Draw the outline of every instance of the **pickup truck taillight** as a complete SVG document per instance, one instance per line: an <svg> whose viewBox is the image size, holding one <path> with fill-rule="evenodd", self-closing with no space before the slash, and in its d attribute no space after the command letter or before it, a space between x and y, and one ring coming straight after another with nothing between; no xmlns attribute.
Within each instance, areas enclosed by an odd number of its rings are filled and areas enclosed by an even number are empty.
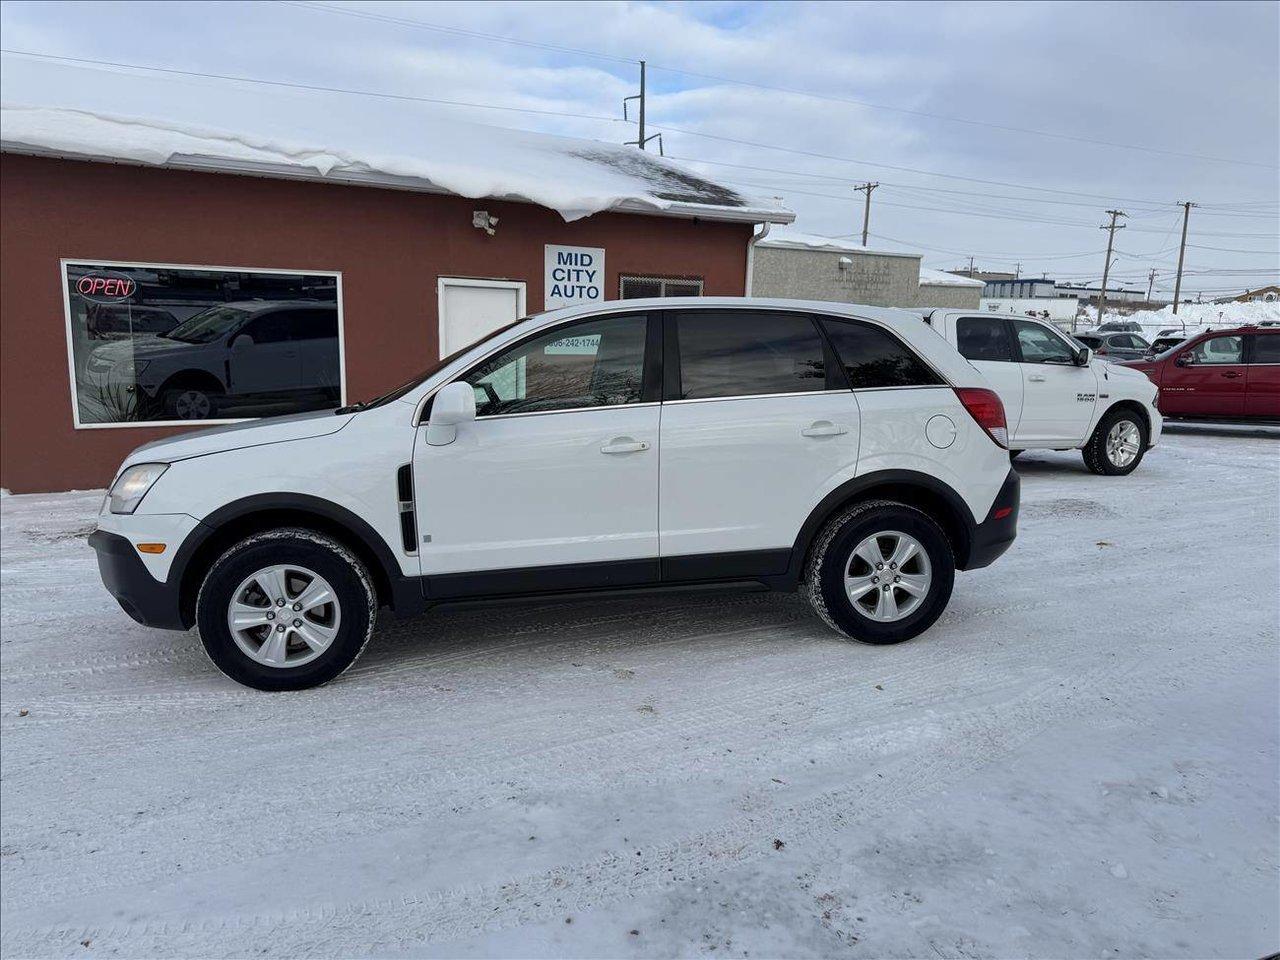
<svg viewBox="0 0 1280 960"><path fill-rule="evenodd" d="M954 390L958 398L970 415L1000 447L1008 449L1008 431L1004 408L999 396L993 391L987 388L957 387Z"/></svg>

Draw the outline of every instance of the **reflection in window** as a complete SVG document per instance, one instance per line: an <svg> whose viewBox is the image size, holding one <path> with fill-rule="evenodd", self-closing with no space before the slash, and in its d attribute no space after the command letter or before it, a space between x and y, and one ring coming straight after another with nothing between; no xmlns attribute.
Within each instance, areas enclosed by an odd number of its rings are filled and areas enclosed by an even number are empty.
<svg viewBox="0 0 1280 960"><path fill-rule="evenodd" d="M1069 364L1073 362L1074 355L1072 350L1064 340L1041 325L1020 320L1013 321L1023 362L1034 363L1056 363Z"/></svg>
<svg viewBox="0 0 1280 960"><path fill-rule="evenodd" d="M1202 341L1189 350L1196 364L1239 364L1243 362L1243 342L1241 336L1230 336L1226 337L1217 337Z"/></svg>
<svg viewBox="0 0 1280 960"><path fill-rule="evenodd" d="M702 295L703 281L697 278L686 278L682 279L642 276L621 276L620 281L620 299L631 299L655 297L696 297Z"/></svg>
<svg viewBox="0 0 1280 960"><path fill-rule="evenodd" d="M730 312L679 313L677 321L680 360L681 398L692 399L819 391L825 389L825 368L822 341L812 321L803 315L737 310Z"/></svg>
<svg viewBox="0 0 1280 960"><path fill-rule="evenodd" d="M268 416L331 407L341 402L337 276L77 263L65 265L69 328L78 423L84 425L129 422L179 421Z"/></svg>
<svg viewBox="0 0 1280 960"><path fill-rule="evenodd" d="M642 389L647 320L642 314L594 319L561 327L524 342L471 370L464 378L475 389L478 416L563 410L640 402Z"/></svg>

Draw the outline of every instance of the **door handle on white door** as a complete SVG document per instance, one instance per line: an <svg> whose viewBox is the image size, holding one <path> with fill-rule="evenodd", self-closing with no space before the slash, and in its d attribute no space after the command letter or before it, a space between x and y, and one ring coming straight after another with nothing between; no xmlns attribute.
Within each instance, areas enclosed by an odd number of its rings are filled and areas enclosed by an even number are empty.
<svg viewBox="0 0 1280 960"><path fill-rule="evenodd" d="M801 430L801 434L806 437L820 437L837 436L845 434L849 431L844 427L825 420L820 420L813 423L808 427Z"/></svg>
<svg viewBox="0 0 1280 960"><path fill-rule="evenodd" d="M644 451L649 448L649 443L642 441L637 441L630 437L615 437L600 448L603 454L620 454Z"/></svg>
<svg viewBox="0 0 1280 960"><path fill-rule="evenodd" d="M1042 375L1033 375L1028 375L1028 380L1031 382L1046 382L1046 378Z"/></svg>

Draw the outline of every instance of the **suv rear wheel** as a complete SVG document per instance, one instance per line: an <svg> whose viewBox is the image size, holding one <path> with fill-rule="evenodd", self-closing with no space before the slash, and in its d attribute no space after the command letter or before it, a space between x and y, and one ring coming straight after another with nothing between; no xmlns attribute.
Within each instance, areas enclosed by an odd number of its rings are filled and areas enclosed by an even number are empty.
<svg viewBox="0 0 1280 960"><path fill-rule="evenodd" d="M929 628L944 611L953 589L955 566L953 551L944 531L931 517L916 508L894 501L870 501L853 506L833 518L819 535L807 566L804 590L818 615L833 629L850 638L871 644L889 644L911 639Z"/></svg>
<svg viewBox="0 0 1280 960"><path fill-rule="evenodd" d="M1134 470L1142 460L1147 447L1148 433L1143 417L1127 408L1121 407L1109 411L1104 415L1087 443L1082 449L1082 457L1087 468L1094 473L1104 475L1126 475Z"/></svg>
<svg viewBox="0 0 1280 960"><path fill-rule="evenodd" d="M318 686L337 677L355 662L370 638L376 617L376 595L368 573L361 561L342 544L317 532L299 528L284 528L253 535L232 546L212 565L197 595L196 618L201 641L211 661L232 680L262 690L295 690Z"/></svg>

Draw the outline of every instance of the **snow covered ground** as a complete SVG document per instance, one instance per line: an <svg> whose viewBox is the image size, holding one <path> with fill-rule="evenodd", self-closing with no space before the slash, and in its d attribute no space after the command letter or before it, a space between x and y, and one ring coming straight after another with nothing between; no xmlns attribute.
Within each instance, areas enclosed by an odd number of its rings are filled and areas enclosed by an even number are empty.
<svg viewBox="0 0 1280 960"><path fill-rule="evenodd" d="M99 493L4 498L0 685L3 956L926 956L1259 957L1280 943L1278 845L1280 437L1275 431L1176 427L1130 478L1088 475L1075 453L1025 457L1021 538L993 568L959 576L950 610L927 635L899 647L875 648L837 640L796 597L761 594L674 596L464 610L384 625L361 664L330 688L290 695L255 694L217 676L191 636L147 630L130 622L100 587L86 534Z"/></svg>

